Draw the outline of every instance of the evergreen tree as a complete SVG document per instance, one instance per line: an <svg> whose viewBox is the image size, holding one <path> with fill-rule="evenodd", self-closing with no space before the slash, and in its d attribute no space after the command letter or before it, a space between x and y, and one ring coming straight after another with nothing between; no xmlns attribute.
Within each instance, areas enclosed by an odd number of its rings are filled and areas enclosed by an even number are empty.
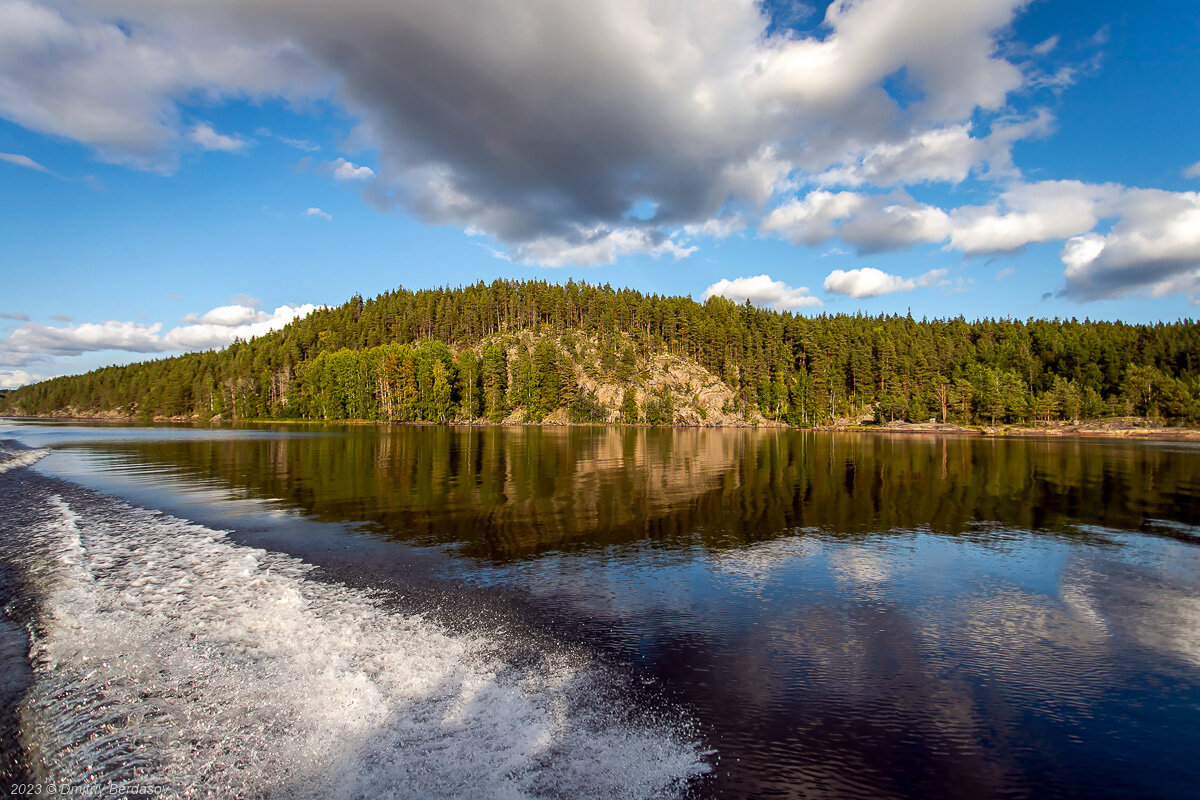
<svg viewBox="0 0 1200 800"><path fill-rule="evenodd" d="M635 392L629 388L625 388L622 401L620 408L620 422L627 424L637 424L639 421L639 412Z"/></svg>

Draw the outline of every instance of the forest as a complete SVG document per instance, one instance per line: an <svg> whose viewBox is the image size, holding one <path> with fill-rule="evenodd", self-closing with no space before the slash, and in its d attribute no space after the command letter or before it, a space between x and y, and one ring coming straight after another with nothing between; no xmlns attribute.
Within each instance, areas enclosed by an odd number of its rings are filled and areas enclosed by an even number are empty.
<svg viewBox="0 0 1200 800"><path fill-rule="evenodd" d="M967 425L1028 424L1118 416L1141 416L1180 426L1200 424L1200 329L1193 320L1143 325L1083 320L915 319L907 315L802 315L762 309L716 297L703 302L584 283L494 281L455 288L395 291L321 310L265 336L212 351L94 370L84 375L49 379L0 395L0 414L118 415L141 418L373 420L406 422L525 421L668 424L709 419L770 420L803 427L850 419L958 422ZM706 407L706 397L661 373L664 358L687 367L721 392L721 409Z"/></svg>

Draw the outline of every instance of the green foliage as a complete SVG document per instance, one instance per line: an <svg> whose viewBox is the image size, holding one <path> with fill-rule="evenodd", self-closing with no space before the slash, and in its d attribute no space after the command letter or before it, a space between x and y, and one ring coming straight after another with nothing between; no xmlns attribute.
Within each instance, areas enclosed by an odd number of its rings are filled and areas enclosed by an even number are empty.
<svg viewBox="0 0 1200 800"><path fill-rule="evenodd" d="M627 387L624 391L622 401L619 412L619 418L622 423L627 424L637 424L639 421L639 413L635 391Z"/></svg>
<svg viewBox="0 0 1200 800"><path fill-rule="evenodd" d="M671 390L667 389L661 395L648 397L646 404L646 422L651 425L660 426L668 426L674 424L674 400Z"/></svg>
<svg viewBox="0 0 1200 800"><path fill-rule="evenodd" d="M485 415L493 422L500 422L508 413L507 401L508 369L507 358L504 348L496 342L491 342L482 349L482 384Z"/></svg>
<svg viewBox="0 0 1200 800"><path fill-rule="evenodd" d="M578 393L567 409L569 421L577 423L604 423L608 421L609 413L608 408L599 401L594 391L589 390Z"/></svg>
<svg viewBox="0 0 1200 800"><path fill-rule="evenodd" d="M915 320L907 316L826 315L807 317L758 309L712 297L704 303L577 283L495 281L453 289L393 292L321 310L278 331L214 352L196 353L40 382L0 395L0 413L113 412L144 417L365 419L402 421L503 420L514 408L537 420L563 407L571 418L597 415L578 383L579 369L628 387L642 381L647 358L665 353L691 361L726 381L734 395L725 412L810 425L874 410L878 420L936 418L968 424L1033 423L1135 413L1180 424L1200 423L1200 328L1193 321L1148 325L1068 320ZM621 420L638 420L637 404L627 390L620 412ZM645 413L660 421L670 419L659 397Z"/></svg>
<svg viewBox="0 0 1200 800"><path fill-rule="evenodd" d="M483 395L480 376L480 362L473 351L465 348L456 358L457 368L459 379L458 385L461 415L464 420L475 420L481 415Z"/></svg>

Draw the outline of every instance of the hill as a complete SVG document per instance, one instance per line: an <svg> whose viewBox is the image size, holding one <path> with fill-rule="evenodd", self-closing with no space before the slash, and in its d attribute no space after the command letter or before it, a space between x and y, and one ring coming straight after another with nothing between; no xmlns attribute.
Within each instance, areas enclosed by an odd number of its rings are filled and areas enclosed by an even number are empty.
<svg viewBox="0 0 1200 800"><path fill-rule="evenodd" d="M391 292L316 312L271 334L214 352L196 353L43 381L0 396L0 411L7 414L219 419L343 419L417 421L645 422L652 424L723 424L776 422L804 426L864 418L996 425L1136 414L1177 424L1200 423L1200 328L1193 321L1148 325L1068 320L915 320L908 316L825 315L809 317L764 310L714 297L704 303L588 284L497 281L456 288Z"/></svg>

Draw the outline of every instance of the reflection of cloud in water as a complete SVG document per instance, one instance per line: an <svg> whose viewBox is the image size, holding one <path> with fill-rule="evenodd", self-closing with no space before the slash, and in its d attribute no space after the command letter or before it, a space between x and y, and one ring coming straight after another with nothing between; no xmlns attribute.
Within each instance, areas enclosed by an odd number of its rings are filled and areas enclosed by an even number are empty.
<svg viewBox="0 0 1200 800"><path fill-rule="evenodd" d="M1059 745L1069 736L1102 734L1122 743L1104 764L1091 764L1095 785L1120 784L1124 754L1142 764L1159 763L1164 735L1145 735L1121 708L1157 708L1155 681L1172 675L1194 684L1200 648L1200 604L1194 582L1200 571L1200 548L1153 537L1115 532L1072 539L1003 529L996 537L947 537L898 529L887 535L848 538L794 528L789 536L733 549L696 548L687 553L655 549L544 557L495 570L557 605L573 605L608 635L620 630L629 651L668 685L685 685L700 718L722 720L714 749L771 762L771 770L731 769L727 784L733 796L939 796L949 787L973 796L997 796L1045 779L1046 794L1071 794L1079 776L1065 766L1075 746ZM911 756L924 765L916 783L898 782L892 765ZM1031 754L1031 736L1043 738Z"/></svg>
<svg viewBox="0 0 1200 800"><path fill-rule="evenodd" d="M1098 610L1094 599L1088 589L1086 582L1080 581L1076 583L1064 583L1060 590L1060 598L1067 607L1073 611L1077 618L1091 624L1104 633L1108 632L1107 622ZM1090 574L1087 578L1094 578Z"/></svg>
<svg viewBox="0 0 1200 800"><path fill-rule="evenodd" d="M1124 546L1114 551L1103 552L1089 551L1079 554L1079 563L1072 565L1070 580L1078 580L1077 575L1085 575L1096 584L1092 594L1096 614L1103 617L1113 632L1162 655L1182 659L1194 666L1200 666L1200 599L1195 590L1195 576L1200 574L1200 553L1194 545L1140 536L1126 537Z"/></svg>
<svg viewBox="0 0 1200 800"><path fill-rule="evenodd" d="M821 553L823 549L822 541L807 531L790 536L736 549L717 551L711 557L712 568L718 579L727 578L759 588L776 575L779 571L792 565L797 561L811 558Z"/></svg>
<svg viewBox="0 0 1200 800"><path fill-rule="evenodd" d="M985 718L1001 712L1011 717L1019 709L1058 722L1089 715L1098 699L1121 684L1125 674L1119 659L1114 659L1107 631L1093 619L1055 598L1006 583L985 594L965 598L957 610L938 620L926 620L920 631L928 646L939 650L962 671L1004 687L1004 702L998 705L985 693L974 698ZM1023 725L1013 716L1011 725Z"/></svg>
<svg viewBox="0 0 1200 800"><path fill-rule="evenodd" d="M859 546L852 547L847 546L830 555L829 561L835 577L840 584L847 584L861 590L877 588L888 579L892 571L890 561L881 556L878 551Z"/></svg>

